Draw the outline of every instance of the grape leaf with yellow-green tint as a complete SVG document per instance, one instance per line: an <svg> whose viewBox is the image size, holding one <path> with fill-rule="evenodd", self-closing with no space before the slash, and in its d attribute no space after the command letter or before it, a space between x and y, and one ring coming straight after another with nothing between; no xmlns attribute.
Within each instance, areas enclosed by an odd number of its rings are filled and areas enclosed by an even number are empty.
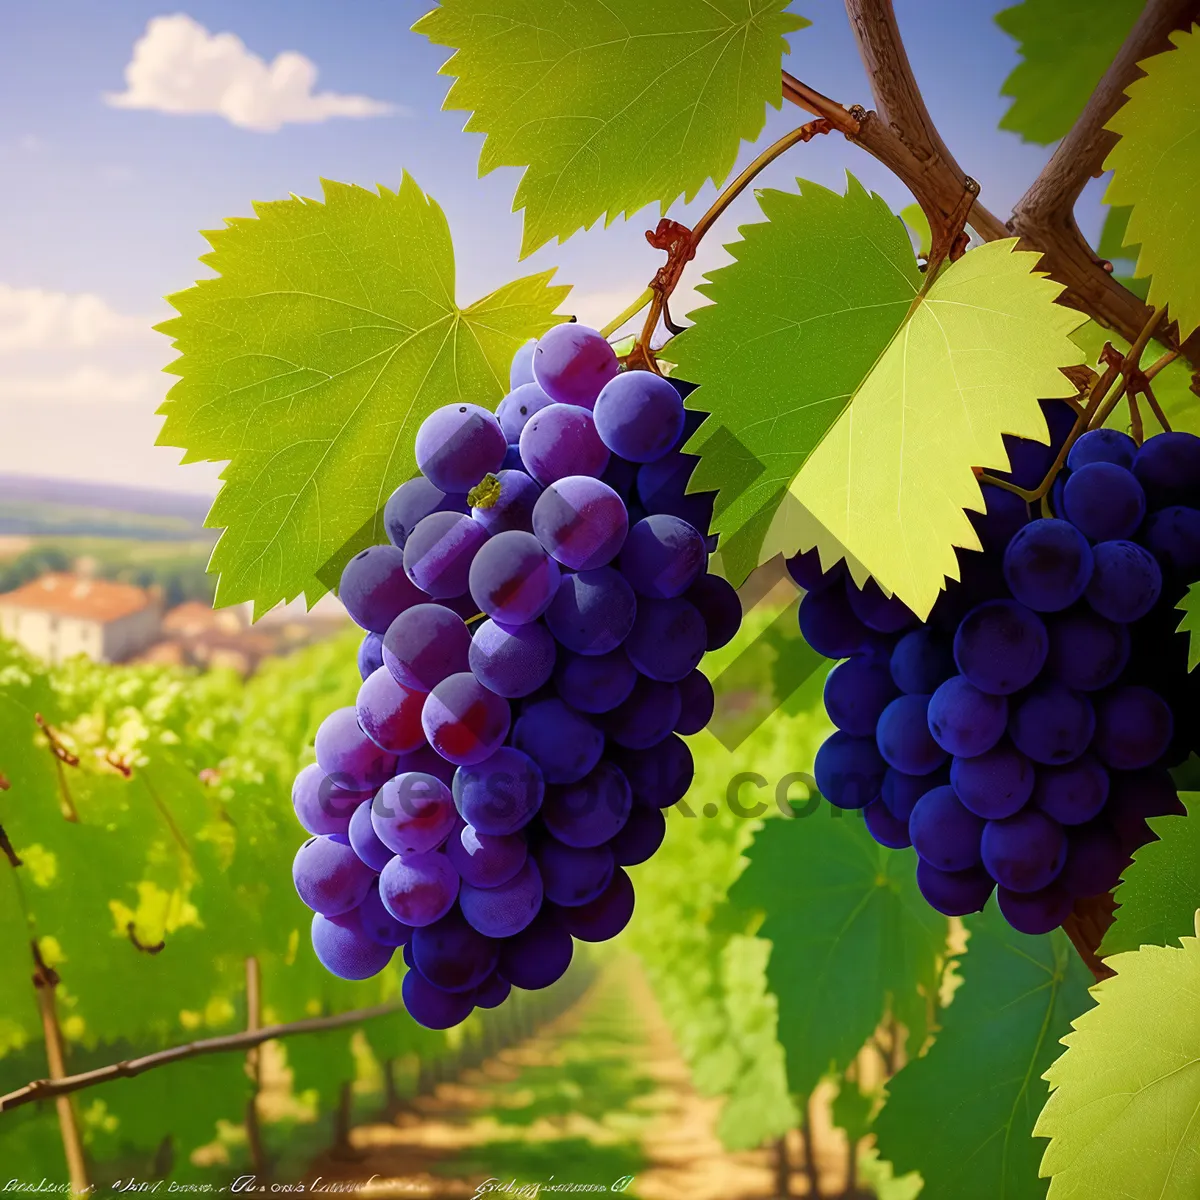
<svg viewBox="0 0 1200 1200"><path fill-rule="evenodd" d="M507 390L509 362L518 347L556 323L554 309L569 289L549 285L551 272L519 279L463 309L456 303L454 258L449 228L442 210L406 175L397 193L324 182L325 202L298 198L255 205L256 219L236 218L206 235L214 250L202 260L219 274L169 298L180 315L159 325L182 354L168 369L179 377L160 410L165 419L158 443L185 448L184 462L229 460L207 524L224 528L209 565L218 574L217 605L253 600L256 616L303 592L310 605L335 584L342 565L367 544L383 541L382 508L392 490L416 473L413 445L417 426L433 409L460 399L493 407Z"/></svg>
<svg viewBox="0 0 1200 1200"><path fill-rule="evenodd" d="M1169 318L1178 322L1180 337L1186 339L1200 324L1200 130L1200 26L1193 26L1190 32L1174 31L1170 36L1175 48L1142 61L1139 65L1146 75L1127 86L1128 100L1109 121L1107 127L1121 136L1103 165L1114 173L1104 198L1108 204L1132 206L1124 241L1140 245L1134 276L1152 276L1146 301L1155 308L1167 305Z"/></svg>
<svg viewBox="0 0 1200 1200"><path fill-rule="evenodd" d="M614 0L593 4L536 4L529 0L445 0L413 26L435 43L456 50L441 72L455 77L444 107L472 112L465 129L487 134L480 160L481 175L503 165L525 168L514 201L514 210L525 209L523 255L556 237L564 239L606 214L610 222L657 200L663 211L682 194L689 202L708 179L721 183L734 166L741 140L753 141L763 129L767 105L782 106L781 59L788 49L785 37L810 23L786 10L789 0L706 0L702 3L679 3L675 0Z"/></svg>
<svg viewBox="0 0 1200 1200"><path fill-rule="evenodd" d="M1051 1178L1047 1200L1193 1200L1200 1192L1200 1137L1196 1136L1200 1099L1200 938L1183 936L1178 947L1149 945L1105 960L1118 973L1092 988L1096 1004L1073 1021L1073 1031L1062 1039L1067 1049L1044 1075L1053 1089L1034 1129L1035 1136L1049 1138L1040 1173Z"/></svg>
<svg viewBox="0 0 1200 1200"><path fill-rule="evenodd" d="M1037 400L1074 392L1059 368L1080 362L1084 355L1068 336L1085 318L1054 302L1062 288L1034 271L1038 255L1014 250L1015 240L987 243L943 268L927 289L903 223L851 177L845 196L803 181L799 196L768 191L759 198L768 222L746 227L731 264L712 273L699 290L715 303L693 313L694 324L671 344L682 375L700 384L688 403L711 414L687 445L702 457L690 483L691 490L719 489L713 525L722 535L722 562L737 581L759 562L799 548L783 539L805 523L779 519L780 511L796 504L881 584L921 616L928 614L947 576L958 578L954 547L980 547L964 509L984 508L973 467L1007 469L1003 433L1046 442L1049 434Z"/></svg>

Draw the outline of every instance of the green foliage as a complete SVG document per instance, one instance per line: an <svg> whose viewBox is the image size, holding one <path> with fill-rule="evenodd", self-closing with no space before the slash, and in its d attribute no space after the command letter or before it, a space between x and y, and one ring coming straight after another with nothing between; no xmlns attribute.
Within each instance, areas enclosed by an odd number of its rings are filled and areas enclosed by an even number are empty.
<svg viewBox="0 0 1200 1200"><path fill-rule="evenodd" d="M1126 88L1128 100L1109 121L1107 127L1121 136L1104 165L1115 173L1104 197L1108 204L1132 206L1125 238L1140 246L1135 276L1152 275L1147 300L1152 307L1168 306L1168 317L1178 322L1181 339L1200 326L1200 221L1194 199L1200 187L1200 28L1194 26L1191 32L1175 31L1170 36L1175 48L1140 63L1146 74Z"/></svg>
<svg viewBox="0 0 1200 1200"><path fill-rule="evenodd" d="M689 314L696 323L670 343L682 377L700 384L689 404L712 414L692 438L688 448L702 455L691 482L693 490L720 489L713 528L722 535L722 562L734 583L775 553L762 543L793 479L845 409L853 393L901 325L922 283L906 230L881 199L850 177L845 196L808 181L799 181L799 195L766 189L758 198L766 222L741 227L742 240L729 246L735 262L712 272L698 290L714 303ZM717 427L730 431L734 442L712 436Z"/></svg>
<svg viewBox="0 0 1200 1200"><path fill-rule="evenodd" d="M691 483L694 490L721 487L715 524L738 548L721 559L735 580L775 554L809 547L793 516L807 512L886 589L925 617L947 578L958 578L954 546L979 547L964 508L983 509L973 467L1008 467L1002 432L1044 440L1048 434L1036 400L1070 390L1059 368L1081 360L1067 336L1083 319L1053 302L1062 288L1032 271L1038 256L1013 250L1014 241L989 242L944 268L931 283L920 273L903 227L877 196L869 194L851 177L845 197L805 182L798 196L766 192L760 200L769 223L746 227L733 264L715 272L701 290L717 303L694 314L696 324L671 344L683 375L701 385L689 402L712 414L688 445L703 456ZM744 389L747 378L757 380L753 394Z"/></svg>
<svg viewBox="0 0 1200 1200"><path fill-rule="evenodd" d="M773 943L766 977L779 1002L779 1037L786 1053L789 1085L794 1094L808 1095L826 1072L845 1069L890 1009L909 1030L924 1029L924 1007L937 988L947 933L946 921L922 900L916 886L912 851L891 851L874 843L859 812L841 811L822 801L813 801L804 817L766 822L747 852L748 866L730 892L731 903L750 914L761 914L760 935Z"/></svg>
<svg viewBox="0 0 1200 1200"><path fill-rule="evenodd" d="M1143 8L1141 0L1026 0L995 15L996 24L1018 42L1023 61L1010 73L1002 88L1002 94L1014 98L999 127L1019 133L1024 140L1047 145L1067 134Z"/></svg>
<svg viewBox="0 0 1200 1200"><path fill-rule="evenodd" d="M1073 1021L1073 1031L1062 1039L1067 1049L1044 1075L1053 1089L1034 1134L1051 1139L1041 1164L1042 1175L1051 1177L1049 1200L1107 1200L1118 1195L1133 1200L1189 1200L1200 1193L1200 1156L1196 1151L1196 1114L1200 1109L1200 1006L1200 938L1186 936L1179 947L1147 946L1107 961L1118 973L1092 989L1097 1004Z"/></svg>
<svg viewBox="0 0 1200 1200"><path fill-rule="evenodd" d="M925 1195L960 1200L1024 1200L1045 1195L1045 1185L1038 1182L1036 1169L1040 1148L1030 1135L1046 1095L1038 1079L1053 1059L1056 1040L1066 1032L1071 1018L1085 1007L1090 975L1062 931L1036 938L1016 933L1002 917L994 898L982 914L964 918L971 936L962 968L963 982L942 1017L942 1028L929 1051L903 1068L889 1084L889 1100L875 1122L880 1151L901 1171L919 1170L925 1181Z"/></svg>
<svg viewBox="0 0 1200 1200"><path fill-rule="evenodd" d="M187 449L185 460L230 461L207 524L224 527L209 568L219 574L217 604L253 600L256 616L303 592L310 605L327 591L353 553L382 539L382 508L390 492L416 472L412 441L420 421L434 408L460 399L493 406L507 390L508 365L517 347L550 327L567 288L549 286L550 273L526 277L461 310L456 303L453 253L448 225L440 208L406 174L398 193L324 182L325 202L298 199L256 204L256 219L236 218L206 236L214 250L202 260L219 274L169 298L181 315L159 325L182 355L169 369L180 377L160 410L166 418L158 442Z"/></svg>
<svg viewBox="0 0 1200 1200"><path fill-rule="evenodd" d="M563 240L607 213L609 222L657 200L664 210L682 193L689 201L709 178L720 184L733 168L741 139L754 140L763 128L766 105L781 106L780 59L787 51L786 36L810 23L785 11L787 0L712 0L702 5L677 4L670 0L615 0L607 4L532 6L528 0L446 0L413 26L433 42L456 50L441 72L455 77L444 107L472 112L466 130L488 134L479 160L481 175L503 165L526 168L515 196L514 211L525 208L523 254L528 254L556 236Z"/></svg>
<svg viewBox="0 0 1200 1200"><path fill-rule="evenodd" d="M1200 663L1200 583L1193 583L1177 608L1184 614L1176 631L1189 633L1189 656L1188 667L1189 671L1195 670Z"/></svg>
<svg viewBox="0 0 1200 1200"><path fill-rule="evenodd" d="M1170 815L1151 819L1151 827L1159 838L1135 850L1133 865L1127 869L1114 895L1119 905L1115 921L1105 935L1099 952L1105 955L1137 950L1143 944L1168 945L1192 930L1194 913L1200 905L1200 820L1196 817L1200 804L1200 794L1191 793L1182 796L1189 816Z"/></svg>

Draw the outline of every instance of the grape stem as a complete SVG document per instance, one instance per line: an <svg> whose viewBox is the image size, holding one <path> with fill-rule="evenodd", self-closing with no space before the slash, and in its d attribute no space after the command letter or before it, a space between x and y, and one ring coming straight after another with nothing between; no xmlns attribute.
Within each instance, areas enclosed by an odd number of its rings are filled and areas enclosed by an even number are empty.
<svg viewBox="0 0 1200 1200"><path fill-rule="evenodd" d="M646 238L651 245L667 253L667 262L659 269L643 294L601 331L608 336L649 304L649 310L636 343L625 361L628 369L645 369L661 375L650 342L661 318L665 314L673 333L680 329L669 319L669 300L680 280L686 264L693 259L700 242L729 206L768 165L796 144L808 142L815 136L831 132L836 127L830 120L822 116L791 131L763 150L722 192L692 229L664 217L654 231L647 231Z"/></svg>

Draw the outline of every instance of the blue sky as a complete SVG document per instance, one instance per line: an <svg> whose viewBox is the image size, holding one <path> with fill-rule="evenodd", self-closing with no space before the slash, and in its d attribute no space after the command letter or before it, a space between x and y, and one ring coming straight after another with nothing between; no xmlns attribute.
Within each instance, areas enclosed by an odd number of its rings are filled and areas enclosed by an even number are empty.
<svg viewBox="0 0 1200 1200"><path fill-rule="evenodd" d="M481 136L461 133L465 113L439 111L449 81L436 73L448 53L408 30L429 5L419 0L258 0L253 4L196 0L180 9L134 0L98 6L91 0L0 0L4 28L0 54L0 471L137 483L211 493L217 486L218 465L178 466L179 451L152 446L160 420L153 413L171 380L158 371L172 356L167 340L147 327L171 312L161 298L207 273L196 260L208 247L197 231L249 213L252 200L319 194L320 176L366 185L396 185L404 168L444 206L454 235L461 303L531 270L558 266L558 281L576 286L570 309L599 324L636 295L662 259L643 239L656 211L546 247L519 264L520 217L509 210L519 173L509 168L476 178ZM339 116L264 132L222 117L112 105L103 98L126 89L125 71L152 18L184 14L209 35L231 33L268 64L284 51L304 55L319 72L314 91L360 98L349 107L391 109L383 115ZM965 170L979 178L988 207L1005 216L1049 153L995 128L1006 106L999 87L1017 60L1015 46L991 21L1000 4L982 0L897 0L897 13L931 114ZM845 104L871 102L842 5L834 0L809 0L792 6L815 23L794 36L788 70ZM883 169L835 135L796 149L760 177L763 186L793 187L796 174L840 189L849 168L898 209L912 200ZM748 194L721 220L686 283L725 259L719 247L758 212ZM799 112L788 106L768 117L765 139L796 125ZM1091 187L1079 216L1087 233L1099 224L1098 184ZM715 194L710 186L676 217L694 220Z"/></svg>

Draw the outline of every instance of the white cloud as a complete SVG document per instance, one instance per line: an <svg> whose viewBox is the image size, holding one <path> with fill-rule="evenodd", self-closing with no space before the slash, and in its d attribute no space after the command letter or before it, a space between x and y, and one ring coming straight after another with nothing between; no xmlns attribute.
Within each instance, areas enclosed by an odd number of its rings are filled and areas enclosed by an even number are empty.
<svg viewBox="0 0 1200 1200"><path fill-rule="evenodd" d="M0 377L0 401L21 402L113 403L136 404L161 398L170 382L163 373L146 370L120 371L88 364L63 373L19 378Z"/></svg>
<svg viewBox="0 0 1200 1200"><path fill-rule="evenodd" d="M89 293L70 294L35 288L17 288L0 282L0 353L44 349L52 350L86 348L156 336L150 330L155 318L118 313L102 297Z"/></svg>
<svg viewBox="0 0 1200 1200"><path fill-rule="evenodd" d="M317 76L316 64L300 53L282 52L269 64L249 50L233 33L210 34L206 28L184 13L151 18L142 37L135 43L132 59L125 69L126 91L104 95L107 103L116 107L154 110L175 114L217 114L237 126L262 132L276 132L283 124L320 122L333 117L372 117L396 111L396 106L364 96L313 91Z"/></svg>

